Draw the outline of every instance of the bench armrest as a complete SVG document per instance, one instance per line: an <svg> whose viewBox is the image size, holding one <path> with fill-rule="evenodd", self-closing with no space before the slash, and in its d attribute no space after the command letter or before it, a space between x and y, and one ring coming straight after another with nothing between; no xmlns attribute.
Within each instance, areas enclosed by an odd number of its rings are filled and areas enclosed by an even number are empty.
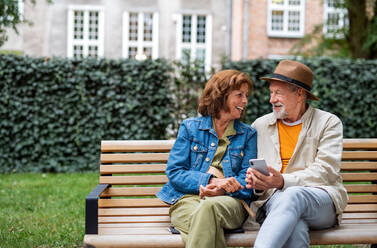
<svg viewBox="0 0 377 248"><path fill-rule="evenodd" d="M99 184L87 195L86 199L85 228L85 234L98 234L98 200L101 194L104 190L110 186L109 184Z"/></svg>

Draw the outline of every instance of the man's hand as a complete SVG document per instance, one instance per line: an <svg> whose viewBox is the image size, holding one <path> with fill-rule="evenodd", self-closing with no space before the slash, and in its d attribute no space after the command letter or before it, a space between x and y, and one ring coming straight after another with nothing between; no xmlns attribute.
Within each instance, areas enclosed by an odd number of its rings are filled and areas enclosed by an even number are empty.
<svg viewBox="0 0 377 248"><path fill-rule="evenodd" d="M281 173L278 171L267 165L268 171L269 169L270 175L266 176L261 173L255 169L250 168L247 170L246 177L245 181L247 182L246 188L253 188L259 190L266 190L271 188L275 188L279 189L283 188L284 184L284 179Z"/></svg>

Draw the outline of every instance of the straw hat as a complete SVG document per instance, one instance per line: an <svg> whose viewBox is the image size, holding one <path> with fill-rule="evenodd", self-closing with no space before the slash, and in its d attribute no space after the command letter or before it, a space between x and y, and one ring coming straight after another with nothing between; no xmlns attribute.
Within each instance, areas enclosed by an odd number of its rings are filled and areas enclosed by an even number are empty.
<svg viewBox="0 0 377 248"><path fill-rule="evenodd" d="M308 92L308 99L313 100L318 100L320 99L311 92L312 87L312 83L314 76L312 70L307 66L299 62L290 60L281 60L277 66L273 74L263 77L259 79L268 81L275 80L288 83L293 84L302 88Z"/></svg>

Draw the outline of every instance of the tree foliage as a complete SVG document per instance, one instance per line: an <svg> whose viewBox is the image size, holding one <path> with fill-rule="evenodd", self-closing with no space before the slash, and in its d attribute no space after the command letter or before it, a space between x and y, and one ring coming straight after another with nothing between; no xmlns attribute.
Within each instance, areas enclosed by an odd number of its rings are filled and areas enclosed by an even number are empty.
<svg viewBox="0 0 377 248"><path fill-rule="evenodd" d="M341 29L329 31L326 35L322 31L325 23L320 24L315 27L312 33L305 35L290 51L297 55L302 55L307 57L312 56L327 56L356 58L373 59L377 59L377 7L376 0L344 0L342 1L338 1L336 7L348 10L347 12L345 24Z"/></svg>
<svg viewBox="0 0 377 248"><path fill-rule="evenodd" d="M8 37L7 32L11 29L15 31L18 35L18 30L17 26L18 26L23 23L28 24L30 25L32 22L28 20L25 19L20 8L19 1L17 0L1 0L0 3L0 47L7 41ZM35 5L36 1L37 0L28 0L31 4ZM49 3L53 2L51 1L53 0L45 0Z"/></svg>
<svg viewBox="0 0 377 248"><path fill-rule="evenodd" d="M9 29L13 29L17 34L18 32L17 26L22 23L26 22L21 15L18 2L17 0L3 0L1 1L0 2L0 46L1 46L6 42L8 37L7 34L7 30Z"/></svg>

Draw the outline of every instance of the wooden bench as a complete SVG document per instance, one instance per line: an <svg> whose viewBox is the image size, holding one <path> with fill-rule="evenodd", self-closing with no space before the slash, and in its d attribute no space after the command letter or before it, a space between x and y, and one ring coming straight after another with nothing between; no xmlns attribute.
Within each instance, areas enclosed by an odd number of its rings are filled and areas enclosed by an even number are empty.
<svg viewBox="0 0 377 248"><path fill-rule="evenodd" d="M147 140L143 141L101 141L101 159L99 185L86 197L86 215L84 247L185 247L180 235L171 234L168 229L170 222L168 211L169 206L154 196L167 180L165 173L166 164L170 150L174 142L173 140ZM345 139L342 166L342 176L350 198L343 217L343 223L338 227L325 230L310 232L311 244L375 244L371 246L377 248L377 139ZM257 231L250 232L227 234L226 238L229 246L253 246Z"/></svg>

